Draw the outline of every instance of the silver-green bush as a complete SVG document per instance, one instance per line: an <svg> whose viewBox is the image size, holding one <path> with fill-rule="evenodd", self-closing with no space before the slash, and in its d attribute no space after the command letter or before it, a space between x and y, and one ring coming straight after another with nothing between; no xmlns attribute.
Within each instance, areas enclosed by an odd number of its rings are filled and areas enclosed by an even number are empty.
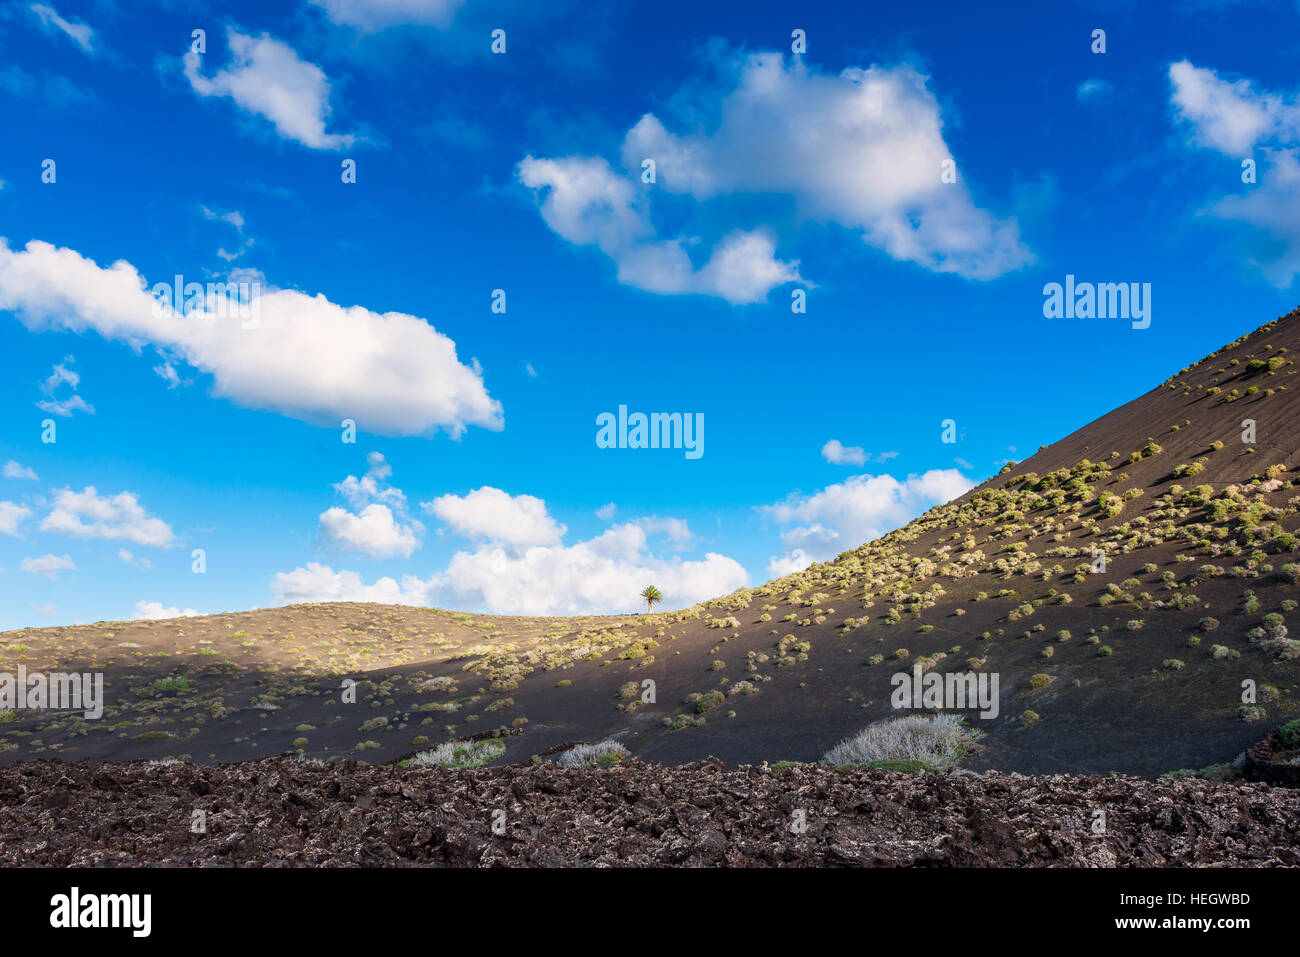
<svg viewBox="0 0 1300 957"><path fill-rule="evenodd" d="M615 740L606 739L594 744L581 744L561 753L555 758L554 763L567 768L578 768L596 766L608 766L623 760L630 756L630 752Z"/></svg>
<svg viewBox="0 0 1300 957"><path fill-rule="evenodd" d="M836 766L847 764L863 765L882 760L919 760L936 767L945 768L955 767L969 754L983 734L967 725L962 717L954 714L940 714L935 716L913 715L879 722L842 741L823 756L822 762Z"/></svg>

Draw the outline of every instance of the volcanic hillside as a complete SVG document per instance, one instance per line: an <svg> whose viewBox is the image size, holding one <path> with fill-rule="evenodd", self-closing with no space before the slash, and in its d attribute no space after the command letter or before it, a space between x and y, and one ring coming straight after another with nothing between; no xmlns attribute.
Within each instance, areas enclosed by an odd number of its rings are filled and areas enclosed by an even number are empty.
<svg viewBox="0 0 1300 957"><path fill-rule="evenodd" d="M495 736L506 745L500 763L520 762L568 743L616 736L635 756L674 764L713 755L729 763L817 759L841 739L896 712L890 706L891 676L917 665L942 673L974 669L1000 677L1000 714L994 719L969 718L987 737L970 766L1027 772L1131 772L1150 775L1231 760L1275 724L1300 715L1300 642L1288 635L1297 615L1300 395L1294 358L1300 351L1299 310L1219 350L1142 396L886 537L796 574L680 611L626 617L514 618L340 602L175 620L21 630L0 636L5 670L104 670L108 708L102 720L39 712L0 713L0 762L55 755L72 759L178 758L197 762L241 760L292 751L313 758L387 762L447 740ZM358 681L355 704L342 699L346 679ZM654 702L642 701L645 679L654 681Z"/></svg>

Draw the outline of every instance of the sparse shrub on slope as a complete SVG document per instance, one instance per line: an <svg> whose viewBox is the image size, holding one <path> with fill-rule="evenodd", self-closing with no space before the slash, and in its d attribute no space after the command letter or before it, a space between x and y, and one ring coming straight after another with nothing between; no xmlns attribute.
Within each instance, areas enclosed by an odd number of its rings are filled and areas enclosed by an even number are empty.
<svg viewBox="0 0 1300 957"><path fill-rule="evenodd" d="M974 749L983 733L968 727L962 717L950 713L932 716L912 715L880 722L869 726L856 735L841 742L823 756L822 763L833 765L865 765L878 761L917 760L937 768L954 768Z"/></svg>
<svg viewBox="0 0 1300 957"><path fill-rule="evenodd" d="M174 675L154 681L150 687L155 691L188 691L191 687L191 683L187 677L180 675Z"/></svg>
<svg viewBox="0 0 1300 957"><path fill-rule="evenodd" d="M493 739L479 741L455 741L443 743L435 748L416 754L409 762L411 767L426 767L439 766L455 768L471 768L481 766L501 756L506 748L503 742Z"/></svg>
<svg viewBox="0 0 1300 957"><path fill-rule="evenodd" d="M687 703L694 704L697 713L704 714L722 705L725 701L725 697L720 691L711 690L702 694L695 693L687 697Z"/></svg>
<svg viewBox="0 0 1300 957"><path fill-rule="evenodd" d="M630 752L620 744L612 739L607 739L596 743L578 745L558 755L554 763L567 768L579 768L596 766L608 767L630 756Z"/></svg>
<svg viewBox="0 0 1300 957"><path fill-rule="evenodd" d="M1278 733L1283 747L1289 750L1300 749L1300 719L1296 719L1280 727Z"/></svg>

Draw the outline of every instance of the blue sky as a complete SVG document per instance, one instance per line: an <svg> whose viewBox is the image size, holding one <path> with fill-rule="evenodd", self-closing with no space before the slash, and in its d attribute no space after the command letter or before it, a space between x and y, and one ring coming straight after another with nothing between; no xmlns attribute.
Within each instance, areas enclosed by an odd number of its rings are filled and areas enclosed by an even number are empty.
<svg viewBox="0 0 1300 957"><path fill-rule="evenodd" d="M926 4L616 3L414 0L226 4L51 1L0 6L0 340L0 628L237 609L310 599L402 601L507 613L628 611L652 581L676 607L836 555L908 519L1146 390L1189 362L1294 307L1300 258L1300 120L1295 3ZM1085 282L1151 283L1151 327L1116 318L1045 319L1043 287L1070 274ZM598 448L596 417L618 409L703 415L704 451ZM256 317L179 314L155 305L152 287L179 274L188 281L257 283ZM956 443L942 442L943 420L956 421Z"/></svg>

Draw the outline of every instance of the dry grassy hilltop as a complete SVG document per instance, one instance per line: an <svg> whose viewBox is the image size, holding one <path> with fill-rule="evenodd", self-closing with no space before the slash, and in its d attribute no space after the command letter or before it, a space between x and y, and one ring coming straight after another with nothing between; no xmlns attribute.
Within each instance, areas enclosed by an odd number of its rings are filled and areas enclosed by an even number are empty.
<svg viewBox="0 0 1300 957"><path fill-rule="evenodd" d="M1141 396L895 532L804 571L680 611L616 617L516 618L397 606L331 603L160 621L26 629L0 635L5 669L104 671L107 711L98 722L67 713L0 714L0 763L56 756L66 761L176 758L197 763L251 760L288 752L311 758L390 762L452 739L493 738L505 746L496 763L521 762L566 743L617 737L637 758L676 764L715 756L728 764L816 760L844 737L894 713L889 702L891 675L920 663L925 670L998 673L1002 707L995 721L971 720L987 735L969 767L1038 773L1118 771L1149 775L1229 761L1280 722L1300 716L1300 635L1292 636L1300 597L1300 461L1300 311L1227 345ZM355 704L340 698L345 679L358 681ZM642 702L643 680L654 681L655 701Z"/></svg>

